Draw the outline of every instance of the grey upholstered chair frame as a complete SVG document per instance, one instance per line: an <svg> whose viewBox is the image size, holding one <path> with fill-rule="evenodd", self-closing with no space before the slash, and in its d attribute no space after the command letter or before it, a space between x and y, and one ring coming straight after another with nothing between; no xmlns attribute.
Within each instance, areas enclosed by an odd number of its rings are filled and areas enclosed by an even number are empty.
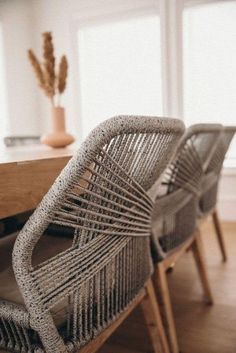
<svg viewBox="0 0 236 353"><path fill-rule="evenodd" d="M4 326L0 332L2 346L13 351L60 353L76 351L93 340L128 310L148 281L150 290L150 278L152 271L150 252L151 220L153 209L153 201L149 195L148 191L167 165L184 130L184 125L179 120L148 117L120 116L108 120L93 130L77 152L59 176L18 236L13 250L13 266L16 280L24 300L25 307L4 301L0 301L0 316ZM71 247L35 267L33 261L34 249L51 224L67 229L72 229L73 238ZM67 316L65 338L55 323L53 313L54 306L66 304ZM161 340L162 352L168 353L168 348L163 334ZM31 337L37 338L33 343ZM159 319L159 330L162 323ZM155 316L158 320L158 310Z"/></svg>

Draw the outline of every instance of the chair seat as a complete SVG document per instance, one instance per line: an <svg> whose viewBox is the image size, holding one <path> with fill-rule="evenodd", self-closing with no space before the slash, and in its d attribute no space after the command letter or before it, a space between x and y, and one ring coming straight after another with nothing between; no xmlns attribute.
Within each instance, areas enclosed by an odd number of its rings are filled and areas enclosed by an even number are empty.
<svg viewBox="0 0 236 353"><path fill-rule="evenodd" d="M22 296L17 285L12 266L12 253L14 244L17 234L15 233L0 240L0 300L6 300L16 304L24 304ZM35 249L33 257L33 265L36 265L55 255L71 246L72 238L62 237L63 236L58 237L46 235L44 235L40 240Z"/></svg>

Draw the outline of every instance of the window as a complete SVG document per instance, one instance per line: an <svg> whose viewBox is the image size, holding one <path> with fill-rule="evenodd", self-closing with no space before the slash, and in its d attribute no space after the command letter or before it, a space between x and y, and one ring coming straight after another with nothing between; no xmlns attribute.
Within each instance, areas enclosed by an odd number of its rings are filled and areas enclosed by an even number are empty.
<svg viewBox="0 0 236 353"><path fill-rule="evenodd" d="M78 1L74 1L74 6L55 5L61 18L44 16L48 9L43 5L37 17L37 25L33 24L27 11L36 11L34 5L30 10L23 2L17 9L8 2L4 2L4 6L0 5L1 19L5 21L4 26L5 55L7 81L5 81L2 59L1 36L0 44L0 136L4 133L12 134L21 131L38 131L40 126L47 126L46 121L48 117L45 100L41 103L41 94L37 87L26 57L27 47L34 46L34 33L38 32L38 26L47 28L50 22L59 50L63 50L68 55L70 67L68 89L64 98L69 128L74 127L74 133L84 137L99 123L112 116L120 114L130 114L183 117L187 125L199 122L218 122L236 125L236 0L144 0L120 1L115 0L84 6ZM228 159L229 165L236 167L236 139L235 137ZM6 108L5 83L7 84L8 112ZM19 113L23 122L19 127ZM19 40L22 45L18 48Z"/></svg>
<svg viewBox="0 0 236 353"><path fill-rule="evenodd" d="M184 112L185 120L188 125L197 122L217 122L232 125L236 124L236 1L221 1L223 2L209 3L184 9L183 22L184 62ZM227 166L236 166L236 141L235 139L228 156Z"/></svg>
<svg viewBox="0 0 236 353"><path fill-rule="evenodd" d="M7 130L7 112L6 101L5 82L4 59L2 35L1 25L0 28L0 145L2 142L2 137L6 134Z"/></svg>
<svg viewBox="0 0 236 353"><path fill-rule="evenodd" d="M162 115L162 109L160 49L160 24L158 15L149 15L119 21L107 22L87 26L79 30L78 35L80 79L80 85L82 97L81 103L83 136L85 136L92 128L105 119L115 115L124 114L153 115Z"/></svg>

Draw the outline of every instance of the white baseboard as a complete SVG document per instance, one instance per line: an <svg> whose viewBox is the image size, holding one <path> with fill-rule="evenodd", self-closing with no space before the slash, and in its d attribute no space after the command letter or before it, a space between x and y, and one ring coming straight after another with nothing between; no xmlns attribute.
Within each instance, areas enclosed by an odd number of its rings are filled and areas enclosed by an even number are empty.
<svg viewBox="0 0 236 353"><path fill-rule="evenodd" d="M221 196L218 200L217 208L219 212L220 218L221 220L230 221L236 221L236 197L232 196L232 197L229 196L221 198Z"/></svg>
<svg viewBox="0 0 236 353"><path fill-rule="evenodd" d="M228 170L224 170L220 181L218 199L218 208L221 219L227 221L236 221L236 170L234 169L230 171Z"/></svg>

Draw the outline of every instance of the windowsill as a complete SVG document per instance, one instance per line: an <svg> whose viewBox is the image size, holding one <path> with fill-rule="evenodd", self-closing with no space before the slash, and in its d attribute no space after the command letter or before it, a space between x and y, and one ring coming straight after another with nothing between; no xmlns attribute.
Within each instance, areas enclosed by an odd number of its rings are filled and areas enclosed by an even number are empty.
<svg viewBox="0 0 236 353"><path fill-rule="evenodd" d="M225 176L236 176L236 166L231 166L233 167L224 167L222 171L222 175Z"/></svg>

